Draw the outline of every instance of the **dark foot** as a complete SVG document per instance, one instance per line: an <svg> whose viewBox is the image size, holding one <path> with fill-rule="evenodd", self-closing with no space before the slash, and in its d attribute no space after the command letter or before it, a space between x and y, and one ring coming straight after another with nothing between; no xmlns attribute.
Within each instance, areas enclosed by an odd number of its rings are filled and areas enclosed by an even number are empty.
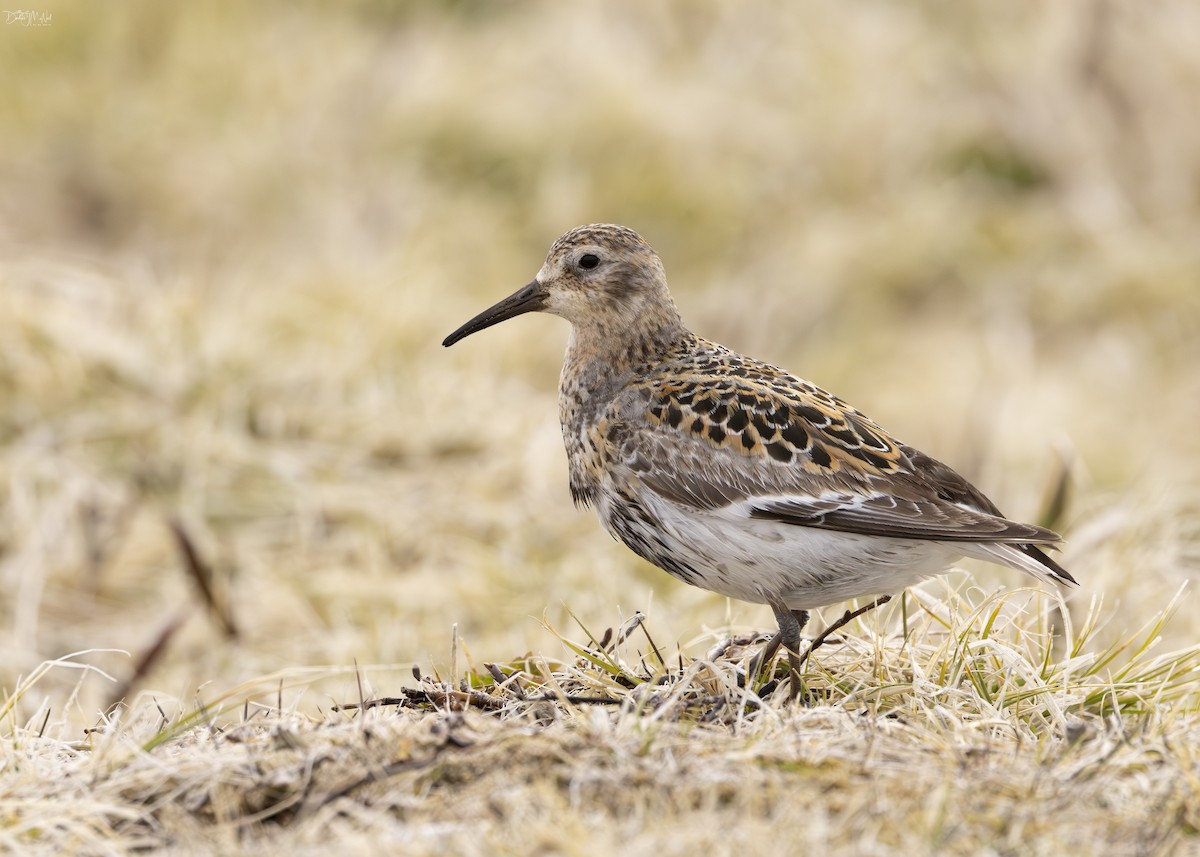
<svg viewBox="0 0 1200 857"><path fill-rule="evenodd" d="M755 668L751 674L757 676L759 669L769 663L781 645L787 650L789 663L790 680L789 699L795 699L800 693L800 667L802 662L799 657L800 633L810 616L806 610L791 610L781 603L772 603L772 608L779 626L779 633L769 642L760 655L761 662L756 658Z"/></svg>
<svg viewBox="0 0 1200 857"><path fill-rule="evenodd" d="M891 600L892 594L881 596L864 606L854 610L848 610L837 620L821 632L806 649L803 655L799 655L800 633L810 617L806 610L791 610L778 603L771 605L780 629L751 661L745 678L756 679L768 667L782 645L788 652L790 680L789 699L796 699L800 692L800 672L813 651L828 642L833 635L855 619ZM743 680L739 680L739 686L743 686ZM759 692L768 689L766 685Z"/></svg>

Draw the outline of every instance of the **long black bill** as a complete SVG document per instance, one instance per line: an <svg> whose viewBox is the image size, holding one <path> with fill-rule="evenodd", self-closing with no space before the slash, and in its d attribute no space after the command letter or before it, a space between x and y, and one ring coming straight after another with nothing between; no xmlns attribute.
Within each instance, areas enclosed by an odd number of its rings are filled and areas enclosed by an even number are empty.
<svg viewBox="0 0 1200 857"><path fill-rule="evenodd" d="M472 334L518 315L543 309L546 303L546 292L540 283L534 280L516 292L474 317L444 339L442 345L448 347Z"/></svg>

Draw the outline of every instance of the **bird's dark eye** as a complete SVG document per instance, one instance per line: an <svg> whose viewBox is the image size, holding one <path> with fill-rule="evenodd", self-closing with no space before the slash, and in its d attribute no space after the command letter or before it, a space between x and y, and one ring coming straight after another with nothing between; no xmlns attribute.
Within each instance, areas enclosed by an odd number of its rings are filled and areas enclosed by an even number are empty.
<svg viewBox="0 0 1200 857"><path fill-rule="evenodd" d="M584 269L594 269L599 263L599 257L593 254L584 254L579 261L579 266Z"/></svg>

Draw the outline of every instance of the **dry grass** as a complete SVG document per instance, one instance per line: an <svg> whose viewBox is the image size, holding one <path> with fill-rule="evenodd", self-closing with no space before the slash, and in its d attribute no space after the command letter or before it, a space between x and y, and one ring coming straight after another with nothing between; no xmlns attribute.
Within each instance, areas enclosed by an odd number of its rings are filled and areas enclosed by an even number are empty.
<svg viewBox="0 0 1200 857"><path fill-rule="evenodd" d="M0 30L0 475L0 846L23 852L321 853L335 839L346 851L664 853L820 849L825 853L1178 853L1196 849L1199 619L1185 585L1200 569L1200 141L1200 13L1187 0L855 5L832 3L389 4L365 1L332 7L285 4L47 4L51 25ZM629 223L660 249L685 316L698 331L834 388L903 438L959 467L1016 517L1053 519L1070 539L1063 560L1083 585L1064 605L988 567L924 586L813 655L804 708L734 680L742 649L713 647L771 625L768 611L682 587L609 542L568 500L553 395L564 331L554 319L523 318L446 353L437 343L464 318L526 280L561 230L596 219ZM585 629L618 628L641 610L646 622L605 652ZM1052 501L1062 461L1069 476L1065 505ZM398 702L359 711L344 705L390 697Z"/></svg>
<svg viewBox="0 0 1200 857"><path fill-rule="evenodd" d="M334 839L354 851L388 845L416 853L581 852L618 848L637 854L686 853L702 846L727 854L767 846L785 834L789 847L846 850L855 853L1073 853L1081 842L1109 854L1163 853L1180 845L1195 828L1196 669L1200 646L1154 655L1167 615L1115 646L1097 646L1094 611L1081 629L1052 634L1054 599L1021 590L971 603L949 591L910 595L904 633L861 630L809 664L804 708L781 702L763 686L741 690L734 660L664 654L637 620L599 640L566 644L566 661L531 655L511 664L472 666L459 684L420 677L394 699L372 697L361 672L358 701L306 715L282 703L312 678L297 670L190 705L133 703L76 743L50 739L39 728L14 728L4 760L9 771L6 838L16 851L38 842L90 853L168 842L180 850L320 852Z"/></svg>

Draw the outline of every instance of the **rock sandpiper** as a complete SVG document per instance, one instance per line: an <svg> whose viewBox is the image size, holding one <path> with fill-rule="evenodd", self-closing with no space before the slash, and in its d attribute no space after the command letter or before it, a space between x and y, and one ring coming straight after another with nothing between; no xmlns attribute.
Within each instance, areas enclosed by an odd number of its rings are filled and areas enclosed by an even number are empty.
<svg viewBox="0 0 1200 857"><path fill-rule="evenodd" d="M1007 520L987 497L948 466L894 438L857 409L807 381L695 335L685 327L669 292L663 265L654 250L633 230L612 224L574 228L555 241L533 282L471 319L444 340L445 346L514 316L538 310L562 317L572 325L560 381L559 409L575 503L594 506L605 529L634 552L684 582L737 599L771 606L780 628L755 664L760 665L783 644L790 656L793 695L798 685L800 633L812 608L856 598L894 593L942 571L965 556L1019 569L1050 583L1075 583L1071 575L1041 549L1061 541L1059 534L1039 526Z"/></svg>

